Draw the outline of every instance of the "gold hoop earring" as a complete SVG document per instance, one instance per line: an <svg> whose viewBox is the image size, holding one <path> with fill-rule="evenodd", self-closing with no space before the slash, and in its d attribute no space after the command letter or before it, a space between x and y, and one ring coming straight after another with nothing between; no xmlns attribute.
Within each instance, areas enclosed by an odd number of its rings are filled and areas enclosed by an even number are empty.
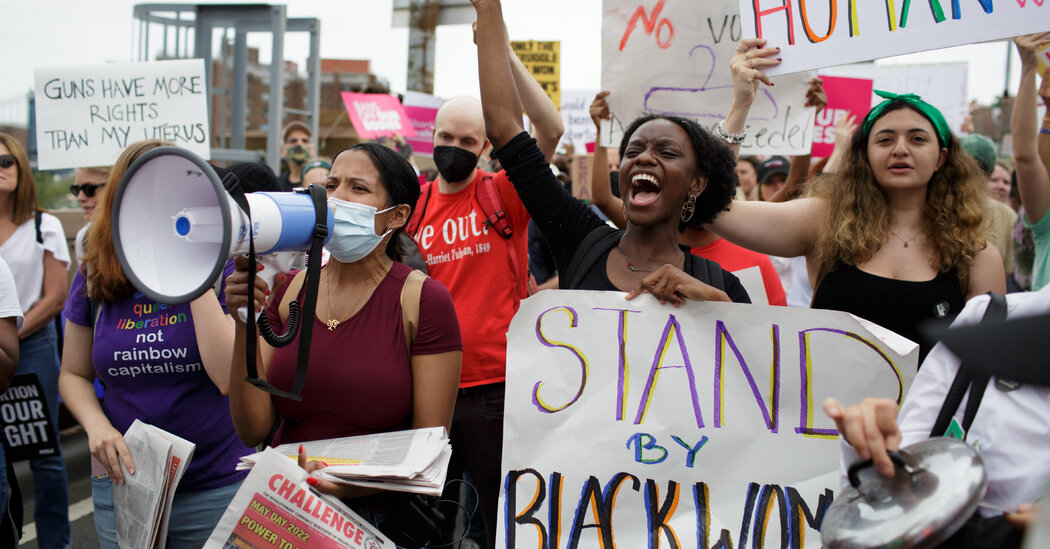
<svg viewBox="0 0 1050 549"><path fill-rule="evenodd" d="M692 218L695 212L696 200L696 195L690 195L685 203L684 203L681 214L681 221L684 223L688 223Z"/></svg>

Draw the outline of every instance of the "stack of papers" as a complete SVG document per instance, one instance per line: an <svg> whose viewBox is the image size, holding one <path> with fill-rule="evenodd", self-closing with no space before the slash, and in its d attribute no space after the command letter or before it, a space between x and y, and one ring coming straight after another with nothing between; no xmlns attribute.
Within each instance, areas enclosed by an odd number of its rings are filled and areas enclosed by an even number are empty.
<svg viewBox="0 0 1050 549"><path fill-rule="evenodd" d="M428 428L307 442L302 444L308 461L322 461L328 465L313 475L338 483L394 491L410 492L440 497L445 481L452 450L444 427ZM298 460L299 443L279 445L275 450L293 460ZM251 469L261 456L262 452L242 457L237 469Z"/></svg>
<svg viewBox="0 0 1050 549"><path fill-rule="evenodd" d="M186 470L195 450L194 444L157 427L135 420L123 437L130 451L136 474L129 474L122 459L120 465L126 482L113 485L117 538L120 547L132 547L164 549L173 499L178 484Z"/></svg>

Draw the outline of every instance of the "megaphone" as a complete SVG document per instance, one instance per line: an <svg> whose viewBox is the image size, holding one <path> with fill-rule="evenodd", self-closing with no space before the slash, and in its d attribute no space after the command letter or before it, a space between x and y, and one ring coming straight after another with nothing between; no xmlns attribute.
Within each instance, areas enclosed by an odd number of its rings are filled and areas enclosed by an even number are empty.
<svg viewBox="0 0 1050 549"><path fill-rule="evenodd" d="M118 260L129 281L148 298L159 303L173 304L188 302L211 290L229 258L248 252L251 236L257 254L308 250L314 237L318 216L311 198L306 192L258 192L245 194L252 222L228 191L215 169L194 153L178 147L159 147L145 153L131 165L117 187L112 214L112 234ZM333 211L327 207L326 223L329 229L334 225ZM274 272L269 272L269 284L278 269L288 268L270 261Z"/></svg>

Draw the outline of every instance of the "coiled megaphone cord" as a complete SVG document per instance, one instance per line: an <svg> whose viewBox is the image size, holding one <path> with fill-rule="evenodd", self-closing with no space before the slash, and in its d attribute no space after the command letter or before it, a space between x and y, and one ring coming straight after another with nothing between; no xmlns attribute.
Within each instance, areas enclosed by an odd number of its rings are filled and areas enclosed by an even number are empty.
<svg viewBox="0 0 1050 549"><path fill-rule="evenodd" d="M285 332L282 334L275 334L266 315L261 316L258 321L258 329L264 340L271 346L277 348L284 347L290 344L295 338L298 332L301 322L301 316L300 305L298 301L292 300L289 304L288 318L285 324Z"/></svg>

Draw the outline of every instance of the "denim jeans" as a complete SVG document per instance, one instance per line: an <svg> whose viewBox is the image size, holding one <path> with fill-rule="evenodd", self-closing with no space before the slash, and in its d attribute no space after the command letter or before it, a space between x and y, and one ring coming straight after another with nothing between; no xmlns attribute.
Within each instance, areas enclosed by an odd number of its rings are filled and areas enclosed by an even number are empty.
<svg viewBox="0 0 1050 549"><path fill-rule="evenodd" d="M60 450L56 456L31 460L30 465L34 480L35 498L34 518L39 541L38 546L42 549L61 549L70 546L71 541L68 517L68 494L66 466ZM55 326L53 322L49 322L44 327L20 342L19 352L20 356L16 374L33 373L37 375L42 387L56 438L58 431L58 384L59 364Z"/></svg>
<svg viewBox="0 0 1050 549"><path fill-rule="evenodd" d="M505 382L460 389L455 406L450 436L454 461L458 459L463 469L469 473L478 497L478 510L470 524L482 523L485 528L487 547L496 547L496 529L498 518L498 495L502 478L501 467Z"/></svg>
<svg viewBox="0 0 1050 549"><path fill-rule="evenodd" d="M199 549L204 545L229 505L242 482L238 481L230 485L187 493L175 493L169 523L166 547L173 549ZM119 549L116 532L112 482L106 473L92 478L92 496L94 508L94 519L100 547L104 549Z"/></svg>

